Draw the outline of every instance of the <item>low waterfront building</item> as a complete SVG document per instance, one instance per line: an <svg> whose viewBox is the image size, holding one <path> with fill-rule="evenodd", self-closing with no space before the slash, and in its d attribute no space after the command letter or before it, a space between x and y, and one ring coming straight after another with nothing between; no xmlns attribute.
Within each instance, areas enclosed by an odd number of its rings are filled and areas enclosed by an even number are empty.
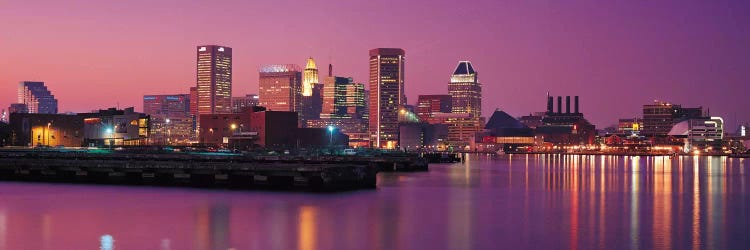
<svg viewBox="0 0 750 250"><path fill-rule="evenodd" d="M202 114L199 119L200 123L199 140L199 144L207 146L220 146L229 144L230 138L237 136L243 136L245 133L250 132L250 117L253 110L247 110L238 114Z"/></svg>
<svg viewBox="0 0 750 250"><path fill-rule="evenodd" d="M307 120L307 128L320 128L327 129L328 127L332 127L338 131L348 136L348 145L353 148L368 147L370 143L369 139L370 139L368 131L369 125L367 119L345 118L331 118L327 119Z"/></svg>
<svg viewBox="0 0 750 250"><path fill-rule="evenodd" d="M84 146L118 146L123 145L132 146L149 144L149 135L150 117L143 113L135 112L133 107L129 107L121 110L114 108L88 113L80 113L76 115L83 119L84 141Z"/></svg>
<svg viewBox="0 0 750 250"><path fill-rule="evenodd" d="M52 146L79 147L83 145L84 139L84 131L83 118L77 115L55 114L11 113L9 118L10 136L10 145L19 146Z"/></svg>
<svg viewBox="0 0 750 250"><path fill-rule="evenodd" d="M724 120L720 117L703 117L701 118L693 118L680 122L673 126L673 127L667 135L684 140L684 148L686 152L697 149L702 150L718 150L722 148L722 144L724 137Z"/></svg>
<svg viewBox="0 0 750 250"><path fill-rule="evenodd" d="M583 113L579 112L579 100L578 96L574 96L574 106L571 112L571 100L570 96L566 96L565 111L563 112L563 100L562 96L557 96L557 112L554 111L553 96L547 96L547 111L542 120L542 125L537 126L533 133L545 142L554 145L589 145L594 144L597 134L595 126L587 121L584 117Z"/></svg>

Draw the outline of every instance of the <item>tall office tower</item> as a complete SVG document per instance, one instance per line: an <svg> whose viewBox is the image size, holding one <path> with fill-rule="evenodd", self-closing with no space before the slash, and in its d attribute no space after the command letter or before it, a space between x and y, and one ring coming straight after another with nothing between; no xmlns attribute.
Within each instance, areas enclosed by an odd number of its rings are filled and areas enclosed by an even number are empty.
<svg viewBox="0 0 750 250"><path fill-rule="evenodd" d="M470 61L459 61L459 62L451 77L448 88L452 101L452 113L457 115L446 120L449 125L448 132L448 141L457 146L463 147L474 144L475 137L476 133L480 131L483 125L483 120L481 117L481 85L478 81L477 74Z"/></svg>
<svg viewBox="0 0 750 250"><path fill-rule="evenodd" d="M25 104L27 108L27 113L54 114L58 114L58 100L51 93L44 84L44 82L23 81L19 83L18 94L18 103Z"/></svg>
<svg viewBox="0 0 750 250"><path fill-rule="evenodd" d="M307 60L303 75L303 80L301 94L300 119L302 127L306 127L306 120L320 119L320 114L322 110L321 84L319 82L318 70L312 57L307 59Z"/></svg>
<svg viewBox="0 0 750 250"><path fill-rule="evenodd" d="M431 118L433 118L436 113L452 113L452 100L450 95L419 95L417 105L417 115L421 121L430 123L434 123Z"/></svg>
<svg viewBox="0 0 750 250"><path fill-rule="evenodd" d="M214 45L197 46L197 76L198 114L231 113L232 67L232 48Z"/></svg>
<svg viewBox="0 0 750 250"><path fill-rule="evenodd" d="M481 117L481 84L478 82L477 73L472 66L471 62L467 61L460 61L451 77L448 87L449 93L452 98L452 113L468 113L475 117Z"/></svg>
<svg viewBox="0 0 750 250"><path fill-rule="evenodd" d="M302 73L298 65L289 64L283 65L268 65L261 67L259 74L259 98L260 106L266 107L268 111L292 111L299 112L301 104Z"/></svg>
<svg viewBox="0 0 750 250"><path fill-rule="evenodd" d="M377 48L369 51L370 69L369 90L370 88L369 105L369 125L372 147L379 148L396 148L398 139L398 116L399 108L407 103L404 91L404 71L405 53L403 49L395 48Z"/></svg>

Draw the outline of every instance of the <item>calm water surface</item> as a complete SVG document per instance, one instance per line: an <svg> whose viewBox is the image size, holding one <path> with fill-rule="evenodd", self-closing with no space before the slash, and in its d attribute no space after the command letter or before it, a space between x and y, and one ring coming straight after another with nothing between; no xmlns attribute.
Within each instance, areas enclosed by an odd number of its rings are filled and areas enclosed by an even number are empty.
<svg viewBox="0 0 750 250"><path fill-rule="evenodd" d="M624 157L592 156L497 156L473 155L463 164L432 164L429 173L381 173L376 190L323 194L138 187L12 183L0 183L0 249L198 249L487 249L512 248L560 249L577 248L638 249L750 249L750 178L747 160L718 157Z"/></svg>

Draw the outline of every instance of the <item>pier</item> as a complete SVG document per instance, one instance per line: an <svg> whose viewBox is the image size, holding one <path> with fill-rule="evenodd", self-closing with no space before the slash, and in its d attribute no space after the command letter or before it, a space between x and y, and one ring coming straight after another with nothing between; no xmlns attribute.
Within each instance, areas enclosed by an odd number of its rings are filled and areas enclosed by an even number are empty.
<svg viewBox="0 0 750 250"><path fill-rule="evenodd" d="M312 191L334 191L371 188L376 188L376 175L380 169L400 169L414 165L405 163L409 158L383 158L376 161L369 161L363 158L342 159L320 158L284 158L266 159L235 154L157 154L139 153L135 154L106 152L102 153L94 153L78 151L65 152L26 150L0 151L0 180L72 183L84 183L130 185L175 186L250 189L274 189Z"/></svg>

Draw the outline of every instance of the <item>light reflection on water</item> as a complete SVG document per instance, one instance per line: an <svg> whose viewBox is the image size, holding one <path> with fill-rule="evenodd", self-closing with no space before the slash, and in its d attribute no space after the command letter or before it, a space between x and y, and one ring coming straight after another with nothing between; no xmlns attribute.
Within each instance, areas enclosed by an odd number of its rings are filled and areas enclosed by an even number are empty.
<svg viewBox="0 0 750 250"><path fill-rule="evenodd" d="M464 163L431 165L431 171L424 173L383 173L379 175L378 189L330 194L236 191L166 188L0 183L0 249L99 249L102 235L111 235L115 249L416 249L579 248L683 249L724 248L747 248L750 244L749 196L745 160L722 157L636 157L545 155L515 155L511 156L471 155Z"/></svg>

